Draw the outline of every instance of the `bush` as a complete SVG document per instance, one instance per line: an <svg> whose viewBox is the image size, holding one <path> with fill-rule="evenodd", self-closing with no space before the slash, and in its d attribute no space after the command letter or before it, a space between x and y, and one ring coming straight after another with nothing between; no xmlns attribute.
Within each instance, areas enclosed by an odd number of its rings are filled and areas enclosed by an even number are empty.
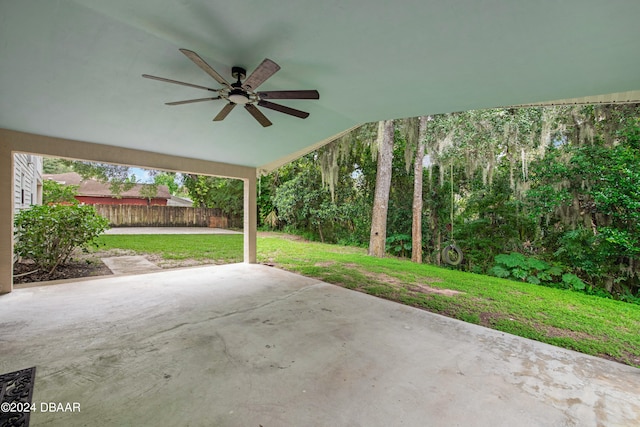
<svg viewBox="0 0 640 427"><path fill-rule="evenodd" d="M496 265L488 272L494 276L527 282L532 284L571 289L579 291L585 291L588 287L582 280L575 275L570 273L563 273L564 269L560 264L552 265L533 257L528 257L516 252L508 254L500 254L495 257L495 261Z"/></svg>
<svg viewBox="0 0 640 427"><path fill-rule="evenodd" d="M390 252L395 256L406 257L411 255L412 245L412 236L405 234L394 234L386 238L386 252Z"/></svg>
<svg viewBox="0 0 640 427"><path fill-rule="evenodd" d="M102 232L108 228L108 220L98 215L94 207L89 205L39 205L19 212L15 219L15 240L14 251L19 257L33 261L37 267L52 274L57 266L65 264L74 250L79 247L85 249L90 245L95 244L95 240Z"/></svg>
<svg viewBox="0 0 640 427"><path fill-rule="evenodd" d="M66 204L75 204L78 202L75 198L78 186L61 184L50 179L45 179L43 182L43 204L46 205L61 203Z"/></svg>

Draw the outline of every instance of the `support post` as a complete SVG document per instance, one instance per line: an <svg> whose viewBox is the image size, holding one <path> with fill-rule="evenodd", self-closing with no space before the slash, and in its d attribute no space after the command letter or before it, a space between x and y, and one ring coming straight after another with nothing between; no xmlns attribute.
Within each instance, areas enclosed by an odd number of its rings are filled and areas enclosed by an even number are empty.
<svg viewBox="0 0 640 427"><path fill-rule="evenodd" d="M13 230L14 192L14 165L13 154L10 148L0 144L0 294L8 293L13 290Z"/></svg>
<svg viewBox="0 0 640 427"><path fill-rule="evenodd" d="M257 200L256 177L256 173L255 172L248 177L243 179L244 185L244 207L243 211L244 215L244 263L257 263Z"/></svg>

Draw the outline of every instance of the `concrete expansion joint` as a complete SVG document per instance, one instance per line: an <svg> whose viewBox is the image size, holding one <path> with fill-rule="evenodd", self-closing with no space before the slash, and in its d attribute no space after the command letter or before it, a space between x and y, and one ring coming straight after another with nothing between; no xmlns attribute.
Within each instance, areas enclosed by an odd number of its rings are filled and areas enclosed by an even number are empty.
<svg viewBox="0 0 640 427"><path fill-rule="evenodd" d="M323 283L319 282L299 289L282 296L275 298L261 304L246 308L247 309L237 310L199 320L188 322L183 322L166 329L159 331L152 335L153 337L167 333L186 326L193 326L225 318L236 315L243 314L266 307L272 304L286 300L294 296L321 285Z"/></svg>
<svg viewBox="0 0 640 427"><path fill-rule="evenodd" d="M249 312L266 307L272 304L286 300L301 293L305 292L310 289L312 289L321 285L321 282L317 282L312 285L309 285L289 293L283 296L278 297L270 300L262 304L250 307L242 310L238 310L221 315L215 318L222 318L232 316L238 314L243 314Z"/></svg>

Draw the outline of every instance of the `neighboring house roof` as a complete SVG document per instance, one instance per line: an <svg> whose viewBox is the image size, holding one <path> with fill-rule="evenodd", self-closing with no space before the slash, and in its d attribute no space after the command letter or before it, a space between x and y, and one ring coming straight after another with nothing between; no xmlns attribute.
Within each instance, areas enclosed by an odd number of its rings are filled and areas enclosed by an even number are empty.
<svg viewBox="0 0 640 427"><path fill-rule="evenodd" d="M189 199L185 198L181 198L176 196L171 196L167 203L168 206L177 206L192 207L193 205L193 201Z"/></svg>
<svg viewBox="0 0 640 427"><path fill-rule="evenodd" d="M42 178L53 180L62 184L78 186L77 196L98 197L140 198L147 198L141 192L143 185L139 184L135 184L132 188L117 195L112 194L109 183L103 183L94 179L83 179L78 173L72 172L58 174L44 174ZM165 199L170 199L171 195L166 185L158 185L157 192L154 198Z"/></svg>

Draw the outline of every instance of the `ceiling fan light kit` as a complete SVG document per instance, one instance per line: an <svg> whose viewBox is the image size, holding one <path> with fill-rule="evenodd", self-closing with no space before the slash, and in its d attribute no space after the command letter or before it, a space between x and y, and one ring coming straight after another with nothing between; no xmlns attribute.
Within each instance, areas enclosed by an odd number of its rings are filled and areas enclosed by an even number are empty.
<svg viewBox="0 0 640 427"><path fill-rule="evenodd" d="M264 128L273 124L255 105L303 119L308 117L309 113L282 105L267 101L267 99L319 99L319 93L315 90L296 90L256 92L257 88L280 69L279 65L267 58L246 79L246 70L238 66L232 67L232 76L236 79L235 83L230 84L195 52L185 49L179 49L183 54L220 84L223 88L215 89L180 81L144 74L142 77L174 84L192 87L218 93L217 97L202 98L171 102L165 103L172 106L221 99L229 101L214 118L213 121L222 121L236 105L242 105Z"/></svg>

